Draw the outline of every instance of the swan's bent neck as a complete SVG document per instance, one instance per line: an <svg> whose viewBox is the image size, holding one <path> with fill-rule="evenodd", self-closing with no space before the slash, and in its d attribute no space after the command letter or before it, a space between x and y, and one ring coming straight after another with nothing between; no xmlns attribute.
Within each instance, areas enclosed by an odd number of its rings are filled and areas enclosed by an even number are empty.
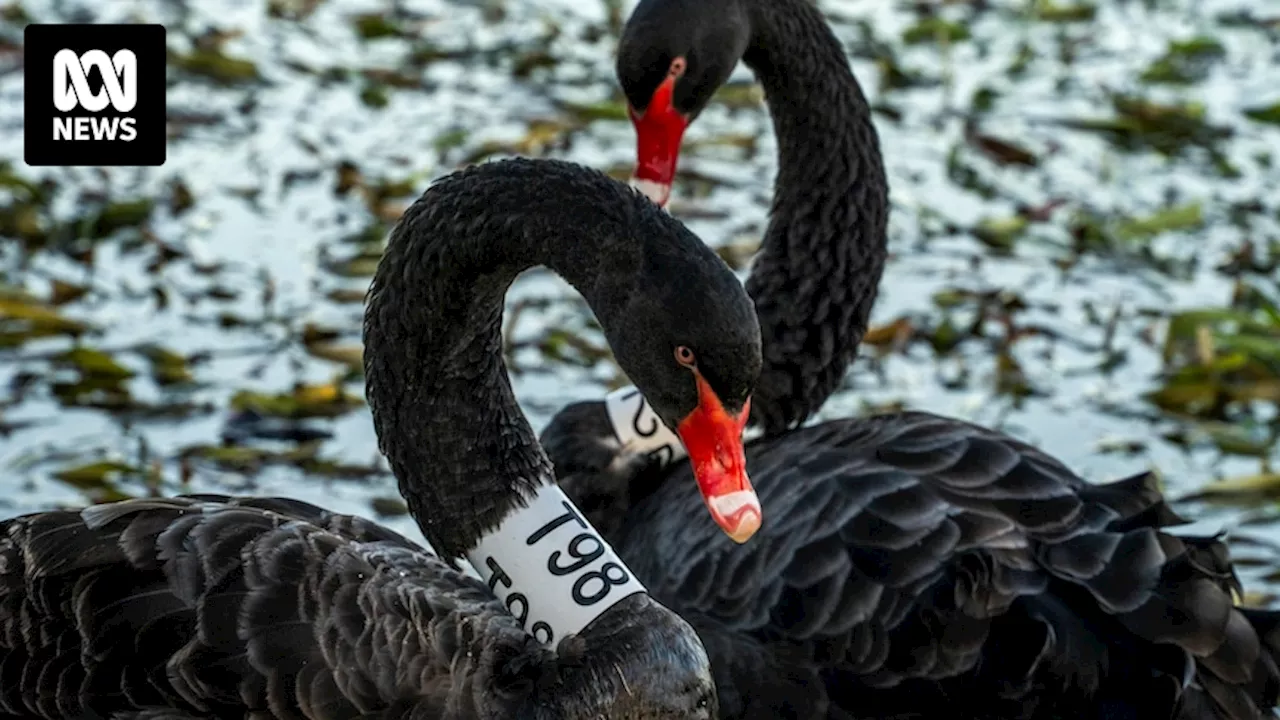
<svg viewBox="0 0 1280 720"><path fill-rule="evenodd" d="M394 230L371 286L365 318L366 391L381 447L397 478L403 496L427 540L445 559L461 558L538 487L554 481L554 472L514 397L502 353L502 316L505 291L520 272L540 264L549 267L580 289L605 326L611 321L610 287L600 277L612 277L611 264L625 262L638 252L628 238L628 224L638 205L633 193L602 176L586 175L576 166L549 162L507 161L463 170L437 182L407 210ZM563 198L578 196L575 215L566 218Z"/></svg>
<svg viewBox="0 0 1280 720"><path fill-rule="evenodd" d="M879 143L869 107L841 45L822 14L809 0L744 0L753 33L743 59L762 84L778 141L778 166L770 222L746 287L756 304L763 340L764 366L753 397L751 422L771 435L802 424L838 388L866 330L887 253L888 188Z"/></svg>

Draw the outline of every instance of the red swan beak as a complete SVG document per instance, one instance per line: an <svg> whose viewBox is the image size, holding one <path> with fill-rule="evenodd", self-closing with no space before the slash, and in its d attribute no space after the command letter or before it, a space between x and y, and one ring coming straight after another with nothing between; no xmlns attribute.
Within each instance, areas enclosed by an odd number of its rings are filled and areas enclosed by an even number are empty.
<svg viewBox="0 0 1280 720"><path fill-rule="evenodd" d="M678 72L672 72L655 91L649 104L642 115L632 108L628 109L637 134L637 166L632 179L632 185L643 192L658 205L665 206L668 199L675 172L683 134L689 121L672 106L672 97L675 83L679 76Z"/></svg>
<svg viewBox="0 0 1280 720"><path fill-rule="evenodd" d="M742 436L749 413L750 401L736 414L728 413L708 383L695 371L699 401L698 406L677 426L677 431L689 455L700 491L713 519L732 540L743 544L760 528L762 513L758 499L747 475Z"/></svg>

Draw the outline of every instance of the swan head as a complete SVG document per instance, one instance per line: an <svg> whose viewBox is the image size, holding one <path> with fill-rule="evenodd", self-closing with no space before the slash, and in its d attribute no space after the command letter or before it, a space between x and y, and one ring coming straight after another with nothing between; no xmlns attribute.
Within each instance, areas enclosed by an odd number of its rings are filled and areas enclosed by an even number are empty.
<svg viewBox="0 0 1280 720"><path fill-rule="evenodd" d="M760 329L754 305L731 270L702 242L676 241L670 235L690 232L679 223L665 222L631 241L641 251L626 281L608 280L619 287L613 301L603 308L601 322L619 364L661 421L679 436L688 454L698 487L715 522L736 542L745 542L761 525L761 510L747 475L742 434L749 415L750 398L762 366ZM682 281L697 263L710 265L697 282Z"/></svg>
<svg viewBox="0 0 1280 720"><path fill-rule="evenodd" d="M734 0L641 0L626 24L618 48L616 72L628 103L629 111L637 136L637 165L631 183L659 205L667 203L675 173L682 137L688 125L699 115L726 80L747 48L750 32L745 10Z"/></svg>

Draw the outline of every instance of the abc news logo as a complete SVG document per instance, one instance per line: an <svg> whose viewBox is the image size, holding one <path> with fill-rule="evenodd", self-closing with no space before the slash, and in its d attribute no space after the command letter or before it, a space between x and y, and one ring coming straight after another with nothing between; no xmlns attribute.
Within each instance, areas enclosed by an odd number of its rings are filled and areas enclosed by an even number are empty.
<svg viewBox="0 0 1280 720"><path fill-rule="evenodd" d="M73 50L63 49L54 56L53 101L59 112L69 113L80 107L87 111L95 113L102 111L109 103L119 113L130 113L137 105L137 57L131 50L120 50L110 59L102 50L93 50L78 56ZM137 138L135 117L103 117L102 116L54 117L53 140L120 140L128 142ZM102 76L102 89L96 93L91 92L87 72L87 68L96 68Z"/></svg>
<svg viewBox="0 0 1280 720"><path fill-rule="evenodd" d="M24 47L25 112L24 117L25 161L32 166L152 166L164 164L166 154L165 31L162 25L32 25L26 26Z"/></svg>

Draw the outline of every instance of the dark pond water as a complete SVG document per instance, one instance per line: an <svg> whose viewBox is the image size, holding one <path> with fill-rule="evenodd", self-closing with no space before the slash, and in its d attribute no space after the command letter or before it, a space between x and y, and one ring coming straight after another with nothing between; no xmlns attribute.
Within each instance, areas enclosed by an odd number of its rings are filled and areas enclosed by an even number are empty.
<svg viewBox="0 0 1280 720"><path fill-rule="evenodd" d="M383 520L414 535L376 449L358 370L361 299L388 226L432 178L469 161L517 153L563 157L626 175L634 142L611 71L616 30L632 5L600 0L355 1L333 0L60 2L0 2L0 448L0 466L7 477L0 516L127 495L191 490L290 495ZM1280 171L1280 7L1228 0L1031 0L932 2L822 0L877 111L892 187L892 249L871 341L828 417L894 405L924 409L1001 427L1056 454L1091 479L1111 479L1154 467L1200 531L1228 528L1256 590L1280 586L1280 477L1272 471L1280 400ZM29 21L164 22L171 52L169 161L163 168L35 170L21 163L22 26ZM690 131L672 211L729 258L748 259L766 219L776 149L759 93L743 69ZM517 391L537 428L568 400L598 397L621 380L582 304L553 276L530 272L509 295L509 337ZM281 439L226 443L249 432L279 432Z"/></svg>

